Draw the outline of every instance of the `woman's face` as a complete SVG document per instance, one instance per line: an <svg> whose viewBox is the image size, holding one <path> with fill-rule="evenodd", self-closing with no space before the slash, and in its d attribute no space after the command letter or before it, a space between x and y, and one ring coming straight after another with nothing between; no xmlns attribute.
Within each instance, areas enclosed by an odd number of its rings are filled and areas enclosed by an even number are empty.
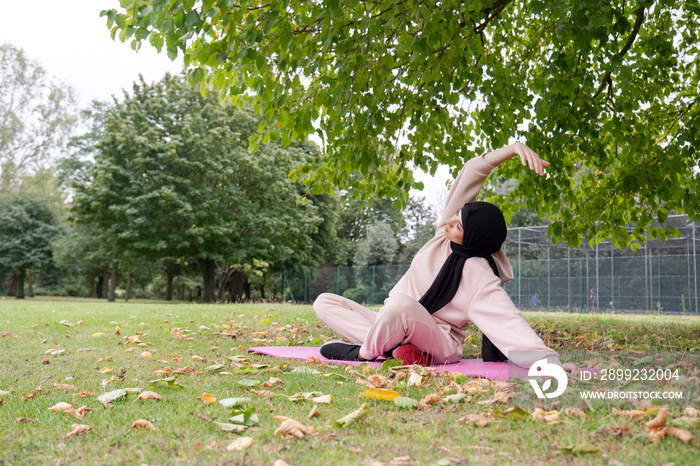
<svg viewBox="0 0 700 466"><path fill-rule="evenodd" d="M454 216L449 219L444 229L444 234L446 238L450 241L461 245L463 240L463 236L464 230L462 223L461 216L461 209L456 212Z"/></svg>

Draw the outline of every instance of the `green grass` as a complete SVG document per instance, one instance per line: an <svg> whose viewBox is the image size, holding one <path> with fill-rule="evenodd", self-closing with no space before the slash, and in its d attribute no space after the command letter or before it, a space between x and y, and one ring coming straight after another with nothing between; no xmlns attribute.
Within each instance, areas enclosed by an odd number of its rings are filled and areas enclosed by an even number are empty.
<svg viewBox="0 0 700 466"><path fill-rule="evenodd" d="M563 416L560 424L505 418L480 428L456 422L466 414L504 410L505 406L477 404L493 395L489 392L457 405L435 405L427 409L400 410L391 402L359 398L366 387L355 380L373 372L348 372L346 366L308 366L302 361L287 361L246 353L248 346L293 344L316 346L336 336L316 319L310 306L270 305L213 305L30 300L21 301L0 299L0 392L0 456L1 464L270 464L281 458L291 465L324 464L526 464L697 464L700 431L690 429L696 437L686 444L670 437L650 444L643 425L651 416L629 421L603 409L588 412L587 420ZM700 351L700 318L689 317L524 313L542 338L556 350L600 351L609 350ZM250 397L259 421L242 434L228 433L194 415L226 422L232 412L218 404L205 405L197 398L205 392L219 398ZM136 387L157 391L164 401L135 402L135 392L108 409L95 399L105 391ZM274 435L279 414L315 427L316 434L299 439ZM417 388L400 381L393 389L418 400L453 381L446 375L429 377L427 385ZM180 390L149 386L149 382L161 378L153 372L166 367L177 369L186 366L197 368L177 377ZM290 395L314 391L333 395L333 403L319 406L321 416L309 419L312 401L289 401ZM271 377L281 378L284 384L272 387L273 398L258 397L238 382L243 379L266 381ZM76 407L86 404L92 409L81 422L66 414L49 412L48 407L64 401ZM347 428L338 428L333 422L365 403L370 407L369 417ZM627 424L634 435L622 438L604 434L590 437L596 429ZM478 357L480 335L474 331L464 344L464 357ZM245 451L227 451L226 446L241 436L253 437L253 445ZM73 397L78 392L57 390L53 384L70 384L97 395L83 399ZM599 452L572 455L561 448L579 444L593 444ZM64 439L74 422L91 425L92 431L71 439ZM156 431L130 430L133 421L146 418L156 426ZM129 344L124 338L138 334L145 347ZM244 355L249 361L232 365L228 357ZM321 375L293 371L302 367L317 369ZM218 362L227 366L218 372L205 369ZM36 420L34 424L14 422L20 416ZM48 349L66 350L59 355L46 355ZM143 350L152 353L152 358L140 357Z"/></svg>

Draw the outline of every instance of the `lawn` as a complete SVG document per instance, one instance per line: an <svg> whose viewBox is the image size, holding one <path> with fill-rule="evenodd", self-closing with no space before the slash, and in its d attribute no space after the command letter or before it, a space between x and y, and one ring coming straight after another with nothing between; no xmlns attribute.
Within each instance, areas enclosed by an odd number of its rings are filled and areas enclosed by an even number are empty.
<svg viewBox="0 0 700 466"><path fill-rule="evenodd" d="M320 364L316 361L290 361L246 353L250 346L297 344L315 347L336 336L317 321L310 306L275 304L243 305L214 305L137 302L125 303L0 299L0 464L286 464L292 465L361 464L385 465L472 464L698 464L700 436L695 408L700 407L697 366L683 374L692 391L683 407L669 409L668 425L685 418L684 429L694 437L683 441L671 435L652 442L644 425L659 414L658 406L618 405L619 412L607 408L585 409L584 416L551 403L543 407L551 416L546 420L533 419L532 410L507 410L513 404L489 403L504 388L497 384L447 373L433 374L419 367L380 369ZM525 313L526 318L548 344L559 351L598 352L651 351L700 353L700 317L641 316L550 313ZM394 391L419 403L416 407L361 396L369 385ZM275 417L288 417L315 431L299 437L274 432L282 425ZM479 333L473 332L464 344L464 357L479 357ZM364 406L367 416L343 426L335 422ZM145 390L157 393L163 400L136 400ZM90 426L87 432L70 435L74 424ZM135 421L148 421L154 428L132 428ZM97 399L106 393L112 402ZM487 419L487 425L478 426L478 419ZM62 412L60 402L72 405ZM241 450L244 439L252 443ZM315 407L319 415L308 417Z"/></svg>

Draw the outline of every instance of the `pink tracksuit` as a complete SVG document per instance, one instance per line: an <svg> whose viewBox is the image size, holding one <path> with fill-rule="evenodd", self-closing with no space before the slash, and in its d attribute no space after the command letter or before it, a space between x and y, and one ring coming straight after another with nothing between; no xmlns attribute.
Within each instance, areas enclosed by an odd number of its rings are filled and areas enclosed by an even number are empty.
<svg viewBox="0 0 700 466"><path fill-rule="evenodd" d="M513 269L502 250L493 255L499 270L500 278L494 275L486 259L475 257L466 260L459 289L453 299L443 308L431 315L418 301L429 288L451 251L449 242L443 234L446 222L466 203L474 201L486 178L495 167L481 157L476 157L466 164L451 187L444 210L434 237L426 243L414 258L409 269L394 287L378 313L341 296L324 292L314 303L314 309L319 319L338 334L361 346L360 356L365 359L376 359L401 343L409 343L432 355L435 363L453 363L461 358L464 333L470 322L474 323L502 353L519 366L528 367L537 360L546 357L552 362L559 363L559 355L547 347L526 321L500 284L513 278Z"/></svg>

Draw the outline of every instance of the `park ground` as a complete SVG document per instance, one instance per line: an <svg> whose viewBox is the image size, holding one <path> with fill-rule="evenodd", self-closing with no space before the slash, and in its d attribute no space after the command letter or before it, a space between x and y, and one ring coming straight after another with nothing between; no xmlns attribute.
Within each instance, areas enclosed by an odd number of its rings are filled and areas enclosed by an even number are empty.
<svg viewBox="0 0 700 466"><path fill-rule="evenodd" d="M317 346L336 336L318 322L311 307L282 304L214 305L180 303L19 300L0 300L0 465L31 464L156 464L423 465L508 464L633 465L698 464L700 447L698 367L685 368L684 378L691 388L684 405L669 409L666 424L689 433L653 439L647 424L664 412L658 406L622 405L569 411L553 403L542 407L545 415L498 401L504 385L448 373L432 374L420 367L375 369L279 359L247 353L248 347L278 345ZM629 352L654 351L696 355L700 350L700 316L606 315L529 312L524 315L547 344L558 351L599 352ZM479 357L479 335L476 331L465 340L464 357ZM291 421L281 422L280 416L300 422L299 431ZM400 393L402 403L384 399ZM150 399L144 392L155 392L162 400Z"/></svg>

